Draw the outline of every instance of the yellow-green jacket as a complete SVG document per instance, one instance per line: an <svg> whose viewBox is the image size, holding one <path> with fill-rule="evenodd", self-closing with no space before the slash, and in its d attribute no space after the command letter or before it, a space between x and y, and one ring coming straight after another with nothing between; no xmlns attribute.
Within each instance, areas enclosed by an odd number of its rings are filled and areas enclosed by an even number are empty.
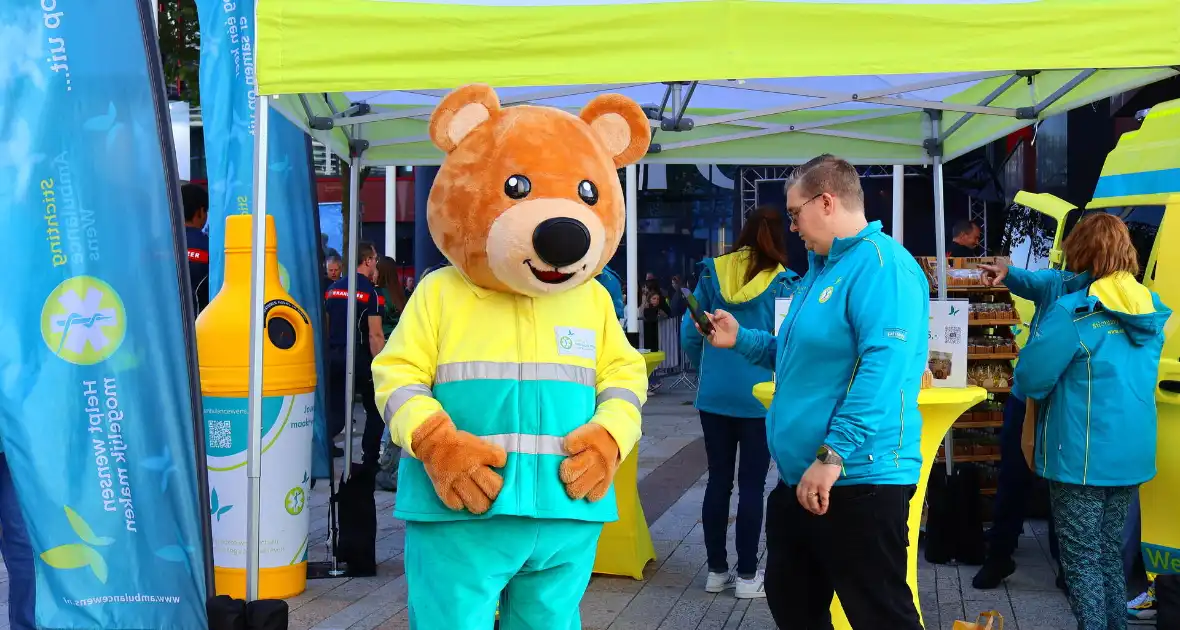
<svg viewBox="0 0 1180 630"><path fill-rule="evenodd" d="M621 459L626 457L640 439L641 407L646 400L647 377L644 359L629 343L614 314L611 297L598 282L589 282L563 293L535 298L486 290L469 282L456 267L448 267L426 276L412 296L390 340L372 365L376 397L395 443L403 448L395 515L409 521L447 521L505 515L604 522L618 519L613 490L599 502L569 499L557 473L564 457L563 437L589 421L603 426L619 445ZM503 489L489 511L481 516L449 509L438 498L421 462L413 454L411 442L414 431L440 408L452 418L456 427L504 447L508 454L506 467L496 471L504 477Z"/></svg>

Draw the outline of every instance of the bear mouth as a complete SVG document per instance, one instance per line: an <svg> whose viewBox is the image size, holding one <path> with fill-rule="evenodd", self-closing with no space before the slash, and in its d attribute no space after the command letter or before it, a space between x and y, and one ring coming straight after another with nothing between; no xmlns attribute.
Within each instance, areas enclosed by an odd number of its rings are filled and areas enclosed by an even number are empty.
<svg viewBox="0 0 1180 630"><path fill-rule="evenodd" d="M561 284L573 277L576 273L567 273L561 272L555 269L551 270L542 270L535 267L530 259L524 261L534 276L541 282L547 284Z"/></svg>

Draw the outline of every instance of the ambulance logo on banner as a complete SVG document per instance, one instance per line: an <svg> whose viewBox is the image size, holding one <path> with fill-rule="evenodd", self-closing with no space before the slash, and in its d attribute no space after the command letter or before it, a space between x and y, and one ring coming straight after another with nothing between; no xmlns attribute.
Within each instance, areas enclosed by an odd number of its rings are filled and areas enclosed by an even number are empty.
<svg viewBox="0 0 1180 630"><path fill-rule="evenodd" d="M126 331L124 307L118 295L106 282L90 276L79 276L64 281L51 293L43 308L42 331L45 342L58 357L77 365L91 365L105 360L117 350L122 342Z"/></svg>

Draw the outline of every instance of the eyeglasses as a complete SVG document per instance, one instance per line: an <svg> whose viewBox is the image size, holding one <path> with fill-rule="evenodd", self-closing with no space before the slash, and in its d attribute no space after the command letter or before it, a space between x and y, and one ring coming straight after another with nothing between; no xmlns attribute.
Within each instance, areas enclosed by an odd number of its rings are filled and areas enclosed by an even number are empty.
<svg viewBox="0 0 1180 630"><path fill-rule="evenodd" d="M787 207L788 218L791 223L795 222L802 211L807 205L823 196L824 192L821 192L795 208Z"/></svg>

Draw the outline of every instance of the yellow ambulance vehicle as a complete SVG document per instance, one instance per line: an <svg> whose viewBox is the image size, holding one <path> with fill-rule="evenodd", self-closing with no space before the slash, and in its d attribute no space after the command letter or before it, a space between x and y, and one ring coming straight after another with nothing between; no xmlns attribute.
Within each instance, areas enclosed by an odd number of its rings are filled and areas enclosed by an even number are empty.
<svg viewBox="0 0 1180 630"><path fill-rule="evenodd" d="M1065 263L1060 244L1081 217L1102 211L1121 217L1128 226L1140 258L1144 284L1158 293L1164 303L1180 312L1180 99L1157 105L1147 112L1140 130L1124 133L1106 160L1092 200L1083 210L1049 194L1018 193L1014 200L1047 216L1043 224L1053 225L1054 241L1048 257L1049 266L1059 268ZM1141 487L1142 537L1144 559L1150 574L1180 574L1180 465L1180 335L1177 330L1179 314L1168 321L1157 386L1158 424L1157 477ZM1021 327L1020 342L1026 337L1033 305L1018 298L1017 307L1026 325Z"/></svg>

